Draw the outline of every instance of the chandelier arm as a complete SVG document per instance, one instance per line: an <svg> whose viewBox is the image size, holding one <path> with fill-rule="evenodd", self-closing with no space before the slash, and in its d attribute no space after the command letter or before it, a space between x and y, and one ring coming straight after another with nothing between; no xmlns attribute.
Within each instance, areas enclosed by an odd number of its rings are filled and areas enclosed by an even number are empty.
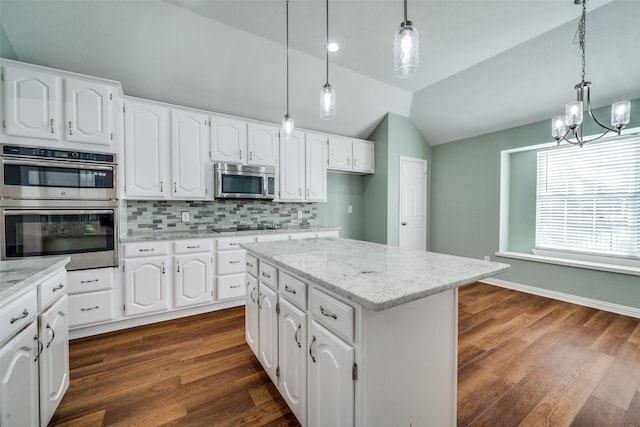
<svg viewBox="0 0 640 427"><path fill-rule="evenodd" d="M574 132L574 136L577 140L573 141L567 138L568 134L572 132L571 131L570 129L565 135L561 137L561 141L562 140L572 145L576 145L581 146L586 143L589 143L600 139L604 137L609 131L607 130L605 131L600 135L594 138L586 140L581 136Z"/></svg>

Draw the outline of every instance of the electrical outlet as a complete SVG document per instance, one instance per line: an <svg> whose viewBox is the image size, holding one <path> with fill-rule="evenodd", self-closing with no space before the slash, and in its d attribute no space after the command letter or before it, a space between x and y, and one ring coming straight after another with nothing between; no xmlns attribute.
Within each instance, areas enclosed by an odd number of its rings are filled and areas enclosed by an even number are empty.
<svg viewBox="0 0 640 427"><path fill-rule="evenodd" d="M303 215L303 211L299 210L298 212L297 210L297 217L298 219L302 219Z"/></svg>
<svg viewBox="0 0 640 427"><path fill-rule="evenodd" d="M347 210L350 215L353 211L352 205L348 205L348 209Z"/></svg>
<svg viewBox="0 0 640 427"><path fill-rule="evenodd" d="M190 220L190 215L189 211L182 211L181 214L181 218L182 222L189 222Z"/></svg>
<svg viewBox="0 0 640 427"><path fill-rule="evenodd" d="M488 261L489 262L491 261L490 256L484 256L484 261Z"/></svg>

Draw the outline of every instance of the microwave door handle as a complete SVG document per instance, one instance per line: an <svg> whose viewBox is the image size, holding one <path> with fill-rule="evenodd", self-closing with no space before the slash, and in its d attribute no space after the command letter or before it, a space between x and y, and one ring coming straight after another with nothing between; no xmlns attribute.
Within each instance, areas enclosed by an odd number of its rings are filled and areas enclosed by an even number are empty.
<svg viewBox="0 0 640 427"><path fill-rule="evenodd" d="M16 160L12 159L2 159L3 164L36 166L51 167L71 169L83 169L90 170L111 171L115 170L113 166L105 166L97 164L79 164L57 161L36 161L29 159Z"/></svg>
<svg viewBox="0 0 640 427"><path fill-rule="evenodd" d="M36 209L30 210L18 209L12 210L6 209L2 212L6 216L12 216L35 215L62 215L69 214L73 215L94 214L114 214L114 210L49 210L42 210Z"/></svg>

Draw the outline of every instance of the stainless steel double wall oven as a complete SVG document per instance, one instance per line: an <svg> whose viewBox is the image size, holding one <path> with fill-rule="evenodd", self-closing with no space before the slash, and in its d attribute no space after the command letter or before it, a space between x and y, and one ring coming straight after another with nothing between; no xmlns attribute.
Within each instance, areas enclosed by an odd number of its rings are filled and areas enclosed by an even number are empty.
<svg viewBox="0 0 640 427"><path fill-rule="evenodd" d="M72 151L4 144L0 146L0 231L2 239L1 260L8 260L51 255L69 255L72 261L66 266L70 270L117 266L118 212L117 177L117 159L115 154Z"/></svg>

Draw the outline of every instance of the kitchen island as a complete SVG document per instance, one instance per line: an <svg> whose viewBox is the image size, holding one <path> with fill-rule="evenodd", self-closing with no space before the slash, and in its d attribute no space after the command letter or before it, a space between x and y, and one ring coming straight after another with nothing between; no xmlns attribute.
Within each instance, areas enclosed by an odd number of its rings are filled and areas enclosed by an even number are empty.
<svg viewBox="0 0 640 427"><path fill-rule="evenodd" d="M247 251L247 341L302 425L315 426L454 426L456 422L457 343L457 287L508 271L509 265L434 253L408 250L366 242L336 238L242 244Z"/></svg>

